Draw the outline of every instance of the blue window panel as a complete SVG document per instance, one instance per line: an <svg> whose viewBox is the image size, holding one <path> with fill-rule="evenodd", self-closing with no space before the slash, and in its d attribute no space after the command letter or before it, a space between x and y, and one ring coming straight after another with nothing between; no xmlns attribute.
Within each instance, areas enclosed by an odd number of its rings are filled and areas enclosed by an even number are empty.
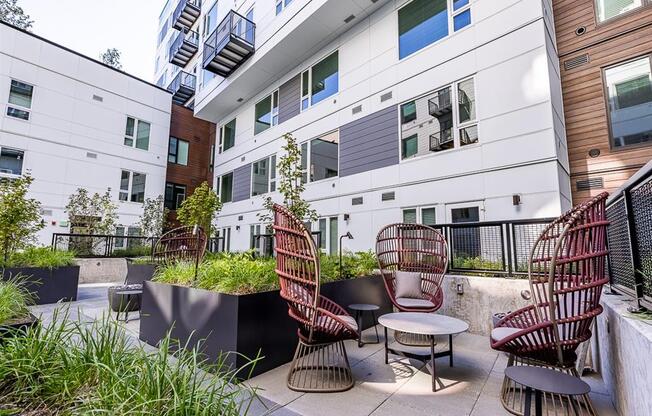
<svg viewBox="0 0 652 416"><path fill-rule="evenodd" d="M454 31L457 31L471 24L471 14L470 9L459 14L454 17Z"/></svg>
<svg viewBox="0 0 652 416"><path fill-rule="evenodd" d="M453 5L453 9L454 11L458 10L463 7L469 4L469 0L454 0Z"/></svg>
<svg viewBox="0 0 652 416"><path fill-rule="evenodd" d="M335 52L312 67L311 94L311 104L313 105L337 93L339 89L338 64L338 51Z"/></svg>
<svg viewBox="0 0 652 416"><path fill-rule="evenodd" d="M448 24L448 15L447 2L444 0L415 0L403 8L399 12L399 58L401 59L449 35Z"/></svg>

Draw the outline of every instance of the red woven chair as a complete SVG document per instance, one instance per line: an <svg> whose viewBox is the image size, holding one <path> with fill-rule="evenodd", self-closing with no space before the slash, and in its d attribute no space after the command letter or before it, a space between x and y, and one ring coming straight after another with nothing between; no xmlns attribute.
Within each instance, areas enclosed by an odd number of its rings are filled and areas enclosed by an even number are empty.
<svg viewBox="0 0 652 416"><path fill-rule="evenodd" d="M156 244L152 253L152 258L154 262L166 264L170 264L178 262L187 262L195 264L195 277L196 275L198 266L204 256L207 244L207 236L201 227L197 226L183 226L171 230L160 237Z"/></svg>
<svg viewBox="0 0 652 416"><path fill-rule="evenodd" d="M276 269L280 284L280 294L288 303L288 313L298 324L298 344L287 379L287 385L292 390L306 392L336 392L348 390L355 385L343 341L358 338L358 329L355 320L340 306L320 294L320 267L318 251L309 231L305 228L304 224L283 206L275 204L273 208L275 237Z"/></svg>
<svg viewBox="0 0 652 416"><path fill-rule="evenodd" d="M392 224L381 229L377 236L376 245L376 254L387 292L390 299L396 309L403 312L435 312L443 305L443 292L441 287L444 275L447 269L448 259L447 243L441 233L431 227L419 224ZM422 281L422 299L406 299L396 298L395 285L395 271L420 272Z"/></svg>
<svg viewBox="0 0 652 416"><path fill-rule="evenodd" d="M606 236L608 222L606 218L605 205L608 193L602 194L572 209L554 221L544 229L530 252L529 277L533 304L509 314L499 321L491 335L491 348L511 354L508 365L536 365L550 367L579 376L575 368L578 346L591 337L591 327L595 317L601 313L603 309L599 302L603 286L609 281L606 270L607 253ZM516 394L521 394L521 387L506 378L503 385L502 400L505 407L514 414L524 414L519 400L515 400ZM582 399L582 410L589 414L595 414L587 396ZM562 405L562 410L549 408L549 414L563 414L564 398L557 397L557 403ZM553 403L552 398L545 403ZM569 410L571 404L566 402Z"/></svg>

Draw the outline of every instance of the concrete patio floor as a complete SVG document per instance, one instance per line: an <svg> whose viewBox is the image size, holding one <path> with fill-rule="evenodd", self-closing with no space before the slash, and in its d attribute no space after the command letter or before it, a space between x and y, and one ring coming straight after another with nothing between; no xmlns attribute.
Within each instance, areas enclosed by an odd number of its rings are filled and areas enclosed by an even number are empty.
<svg viewBox="0 0 652 416"><path fill-rule="evenodd" d="M348 341L346 346L356 383L353 389L342 393L320 394L295 392L287 388L285 384L289 363L251 379L247 383L258 390L258 398L252 403L249 414L253 416L271 415L278 416L301 415L310 416L331 415L361 416L408 415L468 415L479 416L508 415L500 403L499 394L507 359L506 355L492 351L486 337L472 334L460 334L454 338L454 367L448 367L448 357L438 359L436 364L438 392L432 393L430 373L421 362L390 355L390 364L384 364L384 340L380 326L381 344L368 344L359 349L355 341ZM105 285L80 285L78 301L70 304L71 318L79 311L81 318L89 320L96 319L109 312ZM592 386L591 398L599 415L610 416L617 415L599 375L594 374L583 379ZM133 314L132 319L124 326L130 336L138 339L139 325L138 314ZM57 305L45 305L32 308L35 314L50 315ZM376 337L372 327L364 332L365 339L370 340ZM438 349L446 349L448 341L444 340Z"/></svg>

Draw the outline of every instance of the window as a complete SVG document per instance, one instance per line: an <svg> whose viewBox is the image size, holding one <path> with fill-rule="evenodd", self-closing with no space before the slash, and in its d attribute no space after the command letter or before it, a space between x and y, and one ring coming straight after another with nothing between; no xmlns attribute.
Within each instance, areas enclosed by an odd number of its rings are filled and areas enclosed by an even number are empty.
<svg viewBox="0 0 652 416"><path fill-rule="evenodd" d="M23 151L2 147L0 147L0 177L13 176L18 176L22 174L23 163L24 155Z"/></svg>
<svg viewBox="0 0 652 416"><path fill-rule="evenodd" d="M164 204L167 209L171 210L175 210L179 208L184 200L186 196L186 185L180 185L168 182L166 183Z"/></svg>
<svg viewBox="0 0 652 416"><path fill-rule="evenodd" d="M29 120L33 94L34 86L15 80L11 80L10 91L6 115L23 120Z"/></svg>
<svg viewBox="0 0 652 416"><path fill-rule="evenodd" d="M236 119L233 120L220 127L219 134L218 148L218 152L221 153L233 147L235 143Z"/></svg>
<svg viewBox="0 0 652 416"><path fill-rule="evenodd" d="M251 194L252 196L261 195L266 193L276 191L276 156L273 155L269 157L252 163L252 177Z"/></svg>
<svg viewBox="0 0 652 416"><path fill-rule="evenodd" d="M451 215L452 223L477 222L479 221L479 207L471 207L455 208L451 209Z"/></svg>
<svg viewBox="0 0 652 416"><path fill-rule="evenodd" d="M231 227L224 227L216 230L216 236L218 240L218 244L217 251L220 252L230 252Z"/></svg>
<svg viewBox="0 0 652 416"><path fill-rule="evenodd" d="M652 4L652 1L648 0L596 0L596 10L599 23L631 11L646 5Z"/></svg>
<svg viewBox="0 0 652 416"><path fill-rule="evenodd" d="M633 145L652 142L652 86L651 57L646 56L605 70L605 77L611 139L612 148L621 148Z"/></svg>
<svg viewBox="0 0 652 416"><path fill-rule="evenodd" d="M217 178L216 185L216 192L219 196L222 203L232 202L233 186L233 174L232 172Z"/></svg>
<svg viewBox="0 0 652 416"><path fill-rule="evenodd" d="M121 175L119 197L119 201L128 201L140 203L144 202L145 187L146 181L146 176L145 174L122 170Z"/></svg>
<svg viewBox="0 0 652 416"><path fill-rule="evenodd" d="M313 182L338 176L338 160L339 138L339 130L332 132L308 142L304 142L301 146L301 165L303 172L302 180L304 183L308 181Z"/></svg>
<svg viewBox="0 0 652 416"><path fill-rule="evenodd" d="M176 137L170 137L169 143L168 156L168 162L171 163L187 166L188 162L189 142L175 138Z"/></svg>
<svg viewBox="0 0 652 416"><path fill-rule="evenodd" d="M338 51L336 51L321 61L302 73L301 88L302 89L301 108L303 110L337 93L339 88L338 71Z"/></svg>
<svg viewBox="0 0 652 416"><path fill-rule="evenodd" d="M470 0L414 0L399 10L398 15L399 37L399 58L402 59L447 36L452 31L457 31L471 24ZM449 9L451 16L449 20Z"/></svg>
<svg viewBox="0 0 652 416"><path fill-rule="evenodd" d="M209 164L209 172L211 172L212 173L214 169L215 155L215 146L213 143L210 147Z"/></svg>
<svg viewBox="0 0 652 416"><path fill-rule="evenodd" d="M203 34L204 38L210 35L214 30L217 24L217 0L205 15L204 14L203 21Z"/></svg>
<svg viewBox="0 0 652 416"><path fill-rule="evenodd" d="M479 141L474 78L468 78L425 95L414 100L409 101L399 106L399 117L401 125L401 158L405 159L473 144Z"/></svg>
<svg viewBox="0 0 652 416"><path fill-rule="evenodd" d="M338 253L339 236L338 233L338 219L337 215L332 217L321 218L316 222L317 230L313 230L313 234L317 232L319 233L318 241L320 249L324 252L330 254L334 254ZM310 224L308 224L308 228L310 231Z"/></svg>
<svg viewBox="0 0 652 416"><path fill-rule="evenodd" d="M121 225L115 227L115 235L119 236L114 239L113 247L119 249L130 248L143 245L142 239L130 239L124 238L124 236L131 237L136 237L141 235L141 231L139 227L130 226L126 227Z"/></svg>
<svg viewBox="0 0 652 416"><path fill-rule="evenodd" d="M411 208L403 210L403 222L410 224L417 224L417 223L431 226L436 224L436 207L424 207L422 208Z"/></svg>
<svg viewBox="0 0 652 416"><path fill-rule="evenodd" d="M254 134L258 134L268 129L269 128L278 124L278 90L266 97L255 105L255 123Z"/></svg>
<svg viewBox="0 0 652 416"><path fill-rule="evenodd" d="M125 130L124 145L141 149L148 151L150 134L150 123L130 117L127 117Z"/></svg>
<svg viewBox="0 0 652 416"><path fill-rule="evenodd" d="M276 5L275 12L276 10L276 15L278 15L294 0L276 0Z"/></svg>

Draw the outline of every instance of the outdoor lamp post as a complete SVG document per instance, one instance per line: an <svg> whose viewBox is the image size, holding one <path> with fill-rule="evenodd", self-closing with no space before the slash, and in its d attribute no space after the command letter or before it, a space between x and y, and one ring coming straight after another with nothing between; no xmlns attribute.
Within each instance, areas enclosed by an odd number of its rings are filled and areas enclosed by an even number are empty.
<svg viewBox="0 0 652 416"><path fill-rule="evenodd" d="M339 237L339 277L341 280L342 276L342 239L345 237L349 239L353 239L352 233L348 232L347 233Z"/></svg>

